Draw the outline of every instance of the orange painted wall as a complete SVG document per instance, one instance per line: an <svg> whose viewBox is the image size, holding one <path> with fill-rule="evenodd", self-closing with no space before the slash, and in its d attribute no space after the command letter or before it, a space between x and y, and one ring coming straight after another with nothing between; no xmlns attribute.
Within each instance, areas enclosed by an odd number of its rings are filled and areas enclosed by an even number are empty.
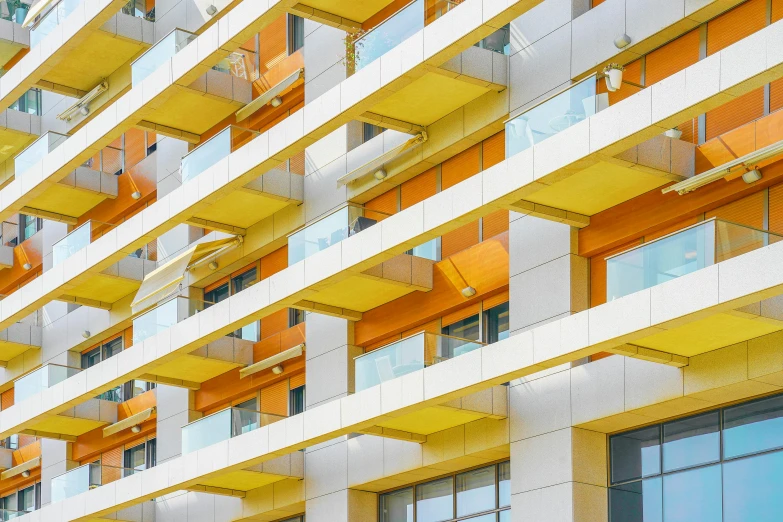
<svg viewBox="0 0 783 522"><path fill-rule="evenodd" d="M301 323L292 327L284 329L265 338L261 341L255 344L253 350L253 362L257 362L294 347L305 342L305 325Z"/></svg>
<svg viewBox="0 0 783 522"><path fill-rule="evenodd" d="M72 459L78 461L82 464L92 462L98 458L104 453L109 452L116 448L122 448L127 445L129 446L136 445L139 439L150 438L155 437L157 418L154 416L140 424L141 430L139 433L134 433L129 429L124 430L116 434L107 437L103 437L103 427L100 427L79 436L72 446Z"/></svg>
<svg viewBox="0 0 783 522"><path fill-rule="evenodd" d="M131 416L153 407L157 407L157 399L155 390L150 390L117 405L118 407L118 422Z"/></svg>

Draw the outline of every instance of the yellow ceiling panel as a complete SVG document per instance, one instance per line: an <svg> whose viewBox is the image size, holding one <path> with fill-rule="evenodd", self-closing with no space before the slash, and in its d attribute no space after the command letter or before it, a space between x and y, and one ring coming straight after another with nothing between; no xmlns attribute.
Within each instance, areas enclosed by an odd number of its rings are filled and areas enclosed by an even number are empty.
<svg viewBox="0 0 783 522"><path fill-rule="evenodd" d="M151 370L154 374L159 376L196 382L200 383L244 365L189 355L184 355L172 361L156 367Z"/></svg>
<svg viewBox="0 0 783 522"><path fill-rule="evenodd" d="M115 303L122 298L138 290L140 286L141 281L103 274L94 274L86 281L77 287L67 291L67 295L111 303Z"/></svg>
<svg viewBox="0 0 783 522"><path fill-rule="evenodd" d="M59 184L54 184L46 189L44 193L34 199L29 206L39 209L75 217L79 217L106 199L106 195L84 190L74 188Z"/></svg>
<svg viewBox="0 0 783 522"><path fill-rule="evenodd" d="M188 88L182 88L146 119L157 124L171 127L200 135L230 115L235 113L243 104L222 98L206 96L199 92Z"/></svg>
<svg viewBox="0 0 783 522"><path fill-rule="evenodd" d="M228 196L219 200L204 211L197 214L197 218L209 220L240 227L247 228L290 204L275 198L265 196L261 193L252 193L244 191L234 191Z"/></svg>
<svg viewBox="0 0 783 522"><path fill-rule="evenodd" d="M89 91L131 59L148 47L140 42L127 39L114 37L105 31L96 31L82 42L50 71L44 75L44 80L85 91Z"/></svg>
<svg viewBox="0 0 783 522"><path fill-rule="evenodd" d="M378 425L383 427L425 435L433 433L471 422L488 416L481 413L449 408L434 407L430 407L399 417L393 418Z"/></svg>
<svg viewBox="0 0 783 522"><path fill-rule="evenodd" d="M3 66L21 50L22 50L23 46L17 43L4 39L0 39L0 66Z"/></svg>
<svg viewBox="0 0 783 522"><path fill-rule="evenodd" d="M392 2L392 0L308 0L306 5L317 9L359 22L363 22L386 6Z"/></svg>
<svg viewBox="0 0 783 522"><path fill-rule="evenodd" d="M0 128L0 163L10 159L25 148L36 139L39 137L36 135L9 130L5 128Z"/></svg>
<svg viewBox="0 0 783 522"><path fill-rule="evenodd" d="M524 198L533 202L587 215L592 215L661 186L672 181L663 177L605 162L600 162L555 184Z"/></svg>
<svg viewBox="0 0 783 522"><path fill-rule="evenodd" d="M688 357L693 356L758 337L783 329L783 326L763 321L743 318L728 314L717 314L707 318L656 334L634 342L633 344L666 352Z"/></svg>
<svg viewBox="0 0 783 522"><path fill-rule="evenodd" d="M9 361L15 357L26 351L33 346L22 344L4 341L0 341L0 360L5 361Z"/></svg>
<svg viewBox="0 0 783 522"><path fill-rule="evenodd" d="M209 486L242 491L247 491L289 478L287 476L256 472L244 470L240 470L220 475L210 480L199 482L199 485Z"/></svg>
<svg viewBox="0 0 783 522"><path fill-rule="evenodd" d="M351 277L332 285L314 295L311 300L324 304L364 312L408 294L416 290L409 287L361 277Z"/></svg>
<svg viewBox="0 0 783 522"><path fill-rule="evenodd" d="M45 419L45 420L31 427L33 430L64 435L77 436L81 435L99 427L106 426L107 422L70 417L58 415Z"/></svg>
<svg viewBox="0 0 783 522"><path fill-rule="evenodd" d="M431 124L462 106L488 92L489 89L434 73L428 73L373 107L372 112L404 121L426 126Z"/></svg>

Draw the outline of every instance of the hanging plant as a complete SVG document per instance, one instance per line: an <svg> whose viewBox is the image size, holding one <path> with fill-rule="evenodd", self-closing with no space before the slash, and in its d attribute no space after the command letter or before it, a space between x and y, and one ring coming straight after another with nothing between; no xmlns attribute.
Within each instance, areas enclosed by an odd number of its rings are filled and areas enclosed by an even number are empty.
<svg viewBox="0 0 783 522"><path fill-rule="evenodd" d="M363 44L361 39L367 32L361 29L354 33L347 33L343 40L344 41L345 53L342 63L347 68L348 75L352 75L356 69L356 64L360 57Z"/></svg>

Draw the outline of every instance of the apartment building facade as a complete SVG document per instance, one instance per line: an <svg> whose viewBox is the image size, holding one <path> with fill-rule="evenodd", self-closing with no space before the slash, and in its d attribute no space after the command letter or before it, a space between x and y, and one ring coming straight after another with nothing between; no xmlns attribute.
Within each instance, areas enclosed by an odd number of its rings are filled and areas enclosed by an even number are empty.
<svg viewBox="0 0 783 522"><path fill-rule="evenodd" d="M780 519L783 475L783 101L783 0L7 0L0 5L0 518L22 522L115 521L142 522L680 522L766 522Z"/></svg>

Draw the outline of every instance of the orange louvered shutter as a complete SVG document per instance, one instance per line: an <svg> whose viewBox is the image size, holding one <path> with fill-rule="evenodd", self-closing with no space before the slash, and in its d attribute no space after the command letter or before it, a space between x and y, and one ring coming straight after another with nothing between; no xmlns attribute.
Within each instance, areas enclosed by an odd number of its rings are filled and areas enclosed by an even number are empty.
<svg viewBox="0 0 783 522"><path fill-rule="evenodd" d="M365 211L365 216L376 221L380 221L397 212L399 189L395 187L383 194L366 202L364 206L368 210L377 210L378 212Z"/></svg>
<svg viewBox="0 0 783 522"><path fill-rule="evenodd" d="M401 209L403 210L432 196L437 193L437 169L434 167L403 183L400 188L400 195Z"/></svg>
<svg viewBox="0 0 783 522"><path fill-rule="evenodd" d="M767 10L767 0L750 0L707 22L707 54L711 55L762 29L766 26Z"/></svg>
<svg viewBox="0 0 783 522"><path fill-rule="evenodd" d="M700 31L696 29L672 41L650 53L646 56L645 73L646 86L650 86L699 61Z"/></svg>
<svg viewBox="0 0 783 522"><path fill-rule="evenodd" d="M259 54L260 68L259 74L262 75L281 61L287 56L286 45L287 47L287 15L283 14L263 29L260 33L260 40L262 43Z"/></svg>
<svg viewBox="0 0 783 522"><path fill-rule="evenodd" d="M261 404L260 409L262 413L266 413L286 416L288 412L288 379L269 386L260 390Z"/></svg>
<svg viewBox="0 0 783 522"><path fill-rule="evenodd" d="M783 233L783 183L782 183L769 188L769 230L778 233Z"/></svg>
<svg viewBox="0 0 783 522"><path fill-rule="evenodd" d="M711 211L706 213L706 218L716 217L728 221L757 228L763 228L764 212L764 200L766 193L761 191L717 208Z"/></svg>
<svg viewBox="0 0 783 522"><path fill-rule="evenodd" d="M783 108L783 79L779 79L770 83L770 112L773 112Z"/></svg>
<svg viewBox="0 0 783 522"><path fill-rule="evenodd" d="M482 218L482 237L484 241L505 232L509 229L509 212L506 210L498 210Z"/></svg>
<svg viewBox="0 0 783 522"><path fill-rule="evenodd" d="M107 484L113 482L122 478L123 456L123 447L119 447L103 452L101 455L101 476L102 484Z"/></svg>
<svg viewBox="0 0 783 522"><path fill-rule="evenodd" d="M772 0L771 18L771 22L774 23L782 19L783 19L783 0Z"/></svg>
<svg viewBox="0 0 783 522"><path fill-rule="evenodd" d="M701 220L697 217L693 217L664 228L655 231L644 236L643 241L647 243L667 235L678 231L695 224Z"/></svg>
<svg viewBox="0 0 783 522"><path fill-rule="evenodd" d="M291 376L289 380L289 385L290 389L294 389L306 385L306 376L304 372Z"/></svg>
<svg viewBox="0 0 783 522"><path fill-rule="evenodd" d="M729 102L706 113L706 139L709 140L761 117L764 115L764 89L762 87L741 96Z"/></svg>
<svg viewBox="0 0 783 522"><path fill-rule="evenodd" d="M694 118L675 127L682 132L680 139L685 142L691 143L698 144L698 119Z"/></svg>
<svg viewBox="0 0 783 522"><path fill-rule="evenodd" d="M288 308L280 310L265 317L261 320L261 340L265 339L270 336L280 332L288 328Z"/></svg>
<svg viewBox="0 0 783 522"><path fill-rule="evenodd" d="M446 327L462 320L480 313L481 309L480 303L473 304L443 316L441 320L441 327Z"/></svg>
<svg viewBox="0 0 783 522"><path fill-rule="evenodd" d="M288 246L284 246L279 249L269 254L261 259L260 279L262 280L267 278L284 269L288 266Z"/></svg>
<svg viewBox="0 0 783 522"><path fill-rule="evenodd" d="M479 243L479 225L480 221L477 220L443 235L441 239L441 258L445 259L456 253L466 249Z"/></svg>
<svg viewBox="0 0 783 522"><path fill-rule="evenodd" d="M290 158L289 163L289 171L294 174L301 175L305 175L305 153L306 152L302 151L294 155Z"/></svg>
<svg viewBox="0 0 783 522"><path fill-rule="evenodd" d="M14 405L14 387L0 394L0 407L3 411Z"/></svg>
<svg viewBox="0 0 783 522"><path fill-rule="evenodd" d="M136 128L132 128L125 132L125 162L126 170L137 164L146 157L145 131Z"/></svg>
<svg viewBox="0 0 783 522"><path fill-rule="evenodd" d="M592 0L592 7L594 8L596 7L605 1L606 0Z"/></svg>
<svg viewBox="0 0 783 522"><path fill-rule="evenodd" d="M482 142L482 168L485 170L501 162L505 159L505 131L502 131L488 138Z"/></svg>
<svg viewBox="0 0 783 522"><path fill-rule="evenodd" d="M442 163L441 172L441 176L442 190L445 190L474 175L478 174L480 170L480 144L477 144L449 159Z"/></svg>
<svg viewBox="0 0 783 522"><path fill-rule="evenodd" d="M483 310L487 310L509 301L509 291L507 290L488 298L483 301L482 306Z"/></svg>

